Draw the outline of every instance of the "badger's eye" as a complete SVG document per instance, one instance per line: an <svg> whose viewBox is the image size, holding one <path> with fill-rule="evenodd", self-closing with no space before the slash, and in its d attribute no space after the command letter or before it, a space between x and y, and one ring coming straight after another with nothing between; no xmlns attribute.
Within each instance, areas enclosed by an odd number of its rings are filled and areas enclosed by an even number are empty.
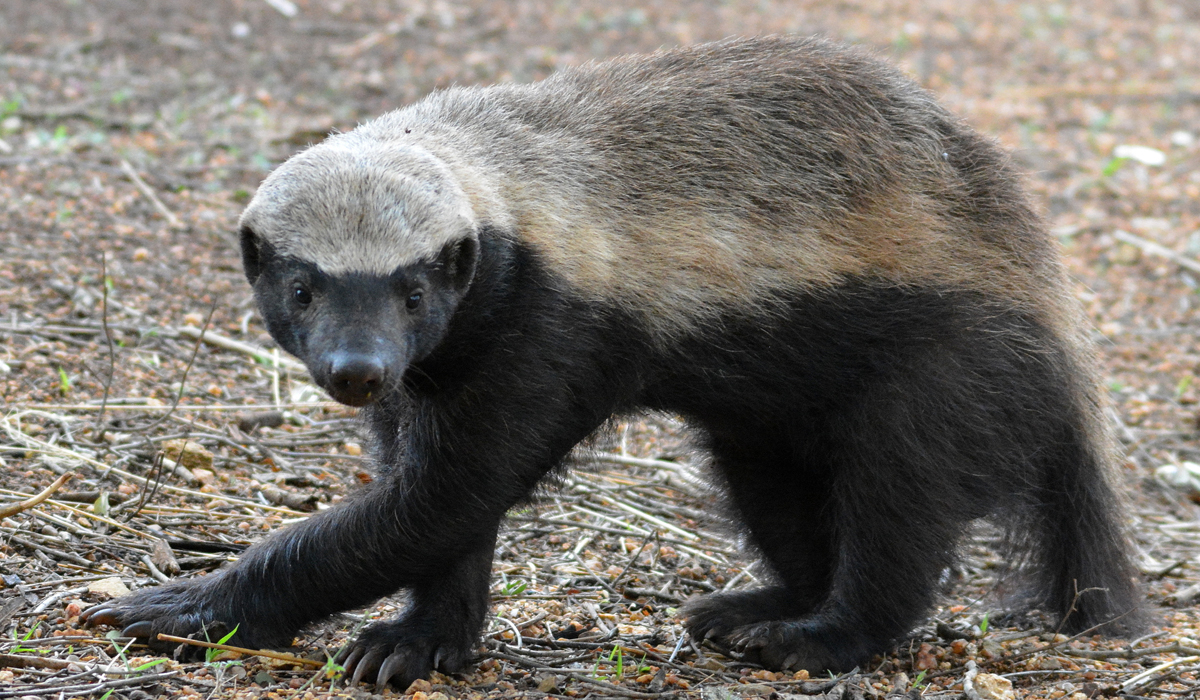
<svg viewBox="0 0 1200 700"><path fill-rule="evenodd" d="M422 298L422 293L419 291L410 293L405 302L407 310L416 310L420 305Z"/></svg>
<svg viewBox="0 0 1200 700"><path fill-rule="evenodd" d="M297 285L294 289L293 293L293 297L296 302L302 306L308 306L312 301L312 295L308 290L301 286Z"/></svg>

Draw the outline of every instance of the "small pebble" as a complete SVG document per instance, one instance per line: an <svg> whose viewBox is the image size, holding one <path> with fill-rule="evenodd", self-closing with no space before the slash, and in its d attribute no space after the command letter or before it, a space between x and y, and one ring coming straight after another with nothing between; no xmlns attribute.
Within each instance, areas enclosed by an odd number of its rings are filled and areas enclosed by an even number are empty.
<svg viewBox="0 0 1200 700"><path fill-rule="evenodd" d="M87 589L89 593L115 598L128 594L130 592L128 587L118 577L110 577L89 583Z"/></svg>
<svg viewBox="0 0 1200 700"><path fill-rule="evenodd" d="M432 687L429 681L423 679L419 679L412 682L406 691L406 694L427 693L431 691Z"/></svg>

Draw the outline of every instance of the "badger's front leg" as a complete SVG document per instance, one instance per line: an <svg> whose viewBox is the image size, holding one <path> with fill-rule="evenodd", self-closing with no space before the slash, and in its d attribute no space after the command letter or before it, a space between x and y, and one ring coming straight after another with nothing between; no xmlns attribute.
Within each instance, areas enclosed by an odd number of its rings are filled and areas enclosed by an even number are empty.
<svg viewBox="0 0 1200 700"><path fill-rule="evenodd" d="M572 399L578 384L552 380L518 382L498 371L487 373L492 381L437 399L417 399L410 405L372 405L368 411L384 468L374 482L338 506L281 531L247 550L233 567L206 577L149 589L87 610L84 622L123 626L127 635L154 640L158 633L189 635L207 629L210 639L237 627L231 643L250 647L286 644L303 625L343 610L362 606L405 587L412 592L410 606L395 619L374 624L349 646L344 659L357 678L408 683L435 668L453 671L469 660L486 612L491 559L499 523L509 508L524 499L547 472L609 413L607 408L582 407Z"/></svg>
<svg viewBox="0 0 1200 700"><path fill-rule="evenodd" d="M481 509L459 518L450 507L464 497L410 484L409 493L418 498L396 498L398 483L380 480L345 504L279 532L247 550L235 565L216 574L143 590L87 610L80 619L87 623L120 626L126 635L146 639L159 650L173 645L156 640L159 633L181 636L200 634L215 642L229 630L237 630L230 643L254 648L287 644L304 625L334 613L365 605L406 585L412 589L411 606L395 621L370 627L352 648L350 662L357 665L355 679L379 668L381 660L406 646L410 649L380 670L407 682L427 674L433 666L452 671L468 659L486 611L488 579L496 529L502 509Z"/></svg>
<svg viewBox="0 0 1200 700"><path fill-rule="evenodd" d="M204 631L211 640L237 627L232 643L249 647L285 645L304 624L330 614L365 603L395 590L392 577L375 557L383 532L360 529L362 524L388 508L386 490L374 484L341 507L323 512L273 535L247 550L232 567L203 577L146 589L85 611L80 619L85 623L121 626L125 635L148 639L154 648L171 647L156 640L157 633L185 636Z"/></svg>
<svg viewBox="0 0 1200 700"><path fill-rule="evenodd" d="M159 632L183 637L200 633L213 641L236 628L230 643L253 648L287 644L304 625L337 612L362 606L406 586L411 591L410 605L396 618L369 626L342 654L355 682L365 677L382 685L392 680L404 686L436 669L456 672L471 658L488 605L488 589L497 524L505 509L493 499L490 508L473 495L405 479L389 480L386 475L350 502L297 524L250 548L232 568L208 576L143 590L85 611L83 622L121 626L125 635L146 639L159 650L173 645L156 640Z"/></svg>

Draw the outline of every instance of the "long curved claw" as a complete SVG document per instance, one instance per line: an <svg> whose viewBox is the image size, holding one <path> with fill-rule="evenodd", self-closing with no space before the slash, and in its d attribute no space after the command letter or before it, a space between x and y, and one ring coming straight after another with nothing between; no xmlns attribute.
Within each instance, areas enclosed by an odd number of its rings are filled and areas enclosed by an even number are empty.
<svg viewBox="0 0 1200 700"><path fill-rule="evenodd" d="M79 619L81 623L91 626L103 625L116 626L119 624L119 619L113 607L107 603L101 603L85 610L80 614Z"/></svg>
<svg viewBox="0 0 1200 700"><path fill-rule="evenodd" d="M124 637L134 637L148 639L152 638L153 630L153 622L146 620L142 620L131 624L122 629L120 634Z"/></svg>
<svg viewBox="0 0 1200 700"><path fill-rule="evenodd" d="M376 646L368 651L357 664L351 679L351 685L358 685L361 681L364 675L376 669L385 657L387 652Z"/></svg>
<svg viewBox="0 0 1200 700"><path fill-rule="evenodd" d="M381 690L386 687L387 683L395 676L405 670L408 665L408 654L398 651L390 655L384 660L379 669L376 680L376 688Z"/></svg>
<svg viewBox="0 0 1200 700"><path fill-rule="evenodd" d="M769 639L763 630L763 633L759 633L744 639L739 644L739 650L745 652L764 648L769 644Z"/></svg>
<svg viewBox="0 0 1200 700"><path fill-rule="evenodd" d="M470 661L473 655L471 650L456 649L447 645L443 645L438 647L434 654L430 668L431 670L435 669L446 674L460 673Z"/></svg>
<svg viewBox="0 0 1200 700"><path fill-rule="evenodd" d="M794 652L785 659L781 665L782 670L787 671L794 670L801 660L802 654L798 652Z"/></svg>
<svg viewBox="0 0 1200 700"><path fill-rule="evenodd" d="M359 661L362 657L364 653L364 649L359 646L346 646L338 655L339 657L345 654L345 658L340 662L345 670L345 673L353 673ZM345 650L349 650L348 654Z"/></svg>

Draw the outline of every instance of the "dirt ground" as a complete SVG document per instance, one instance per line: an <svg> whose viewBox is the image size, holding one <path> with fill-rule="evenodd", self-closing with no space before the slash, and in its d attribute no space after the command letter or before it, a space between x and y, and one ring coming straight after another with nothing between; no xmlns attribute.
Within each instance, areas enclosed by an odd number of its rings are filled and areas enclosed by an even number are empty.
<svg viewBox="0 0 1200 700"><path fill-rule="evenodd" d="M328 402L296 366L272 351L240 270L233 222L265 173L303 146L449 85L532 80L587 60L738 35L773 33L823 34L868 47L901 65L953 109L1012 149L1059 241L1097 335L1125 459L1121 472L1155 629L1141 640L1065 639L1036 618L1006 619L993 591L1002 563L989 548L986 530L964 545L964 557L930 622L858 672L830 679L770 673L684 638L674 610L693 594L755 585L759 572L729 535L672 418L655 416L621 424L579 460L581 468L533 507L514 513L498 547L492 619L471 672L381 693L422 698L611 697L960 697L967 664L1012 682L1017 697L1173 697L1200 693L1200 563L1197 321L1200 278L1200 9L1193 1L965 2L947 0L544 2L523 1L179 0L0 0L0 508L27 499L67 472L76 475L51 500L0 521L0 697L261 697L364 696L380 689L348 686L324 661L363 621L389 614L404 602L395 598L304 631L283 660L225 652L197 662L165 661L77 622L80 609L131 587L212 570L272 528L330 506L371 476L350 410Z"/></svg>

